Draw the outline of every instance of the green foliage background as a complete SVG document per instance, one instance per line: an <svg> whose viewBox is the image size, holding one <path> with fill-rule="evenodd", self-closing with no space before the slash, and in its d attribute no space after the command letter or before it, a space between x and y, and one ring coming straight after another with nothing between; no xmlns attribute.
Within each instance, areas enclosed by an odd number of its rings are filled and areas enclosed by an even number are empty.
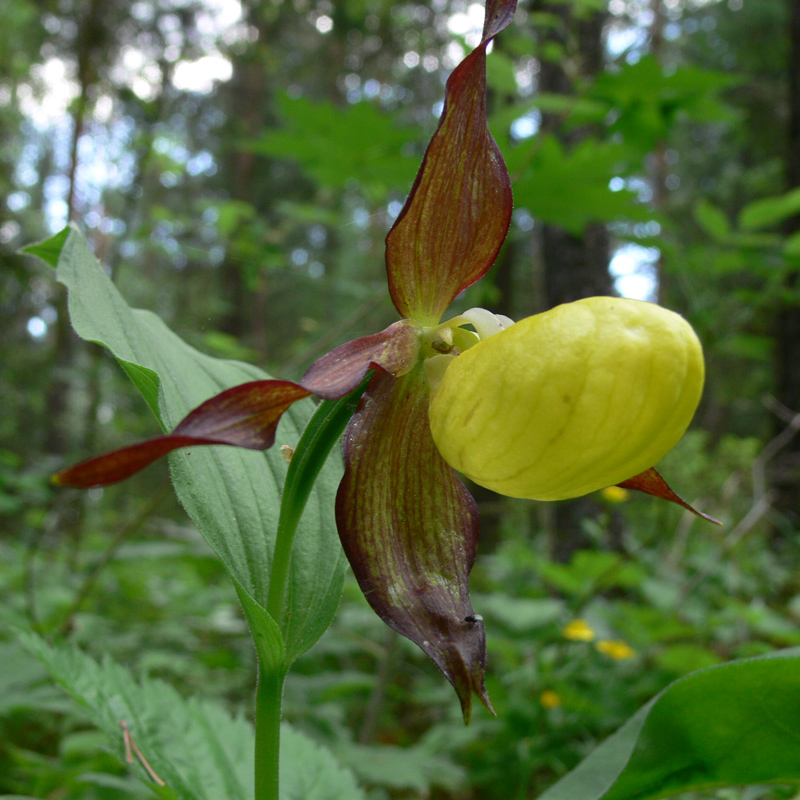
<svg viewBox="0 0 800 800"><path fill-rule="evenodd" d="M246 762L255 667L242 611L227 574L171 494L165 464L105 491L54 491L47 476L71 461L157 433L159 423L111 358L71 334L64 295L50 268L17 250L76 221L129 305L154 311L193 348L292 379L325 350L393 322L383 271L383 239L405 196L439 112L444 77L457 61L470 6L461 2L396 3L380 0L248 2L230 26L205 3L17 0L0 5L0 302L3 335L0 339L0 794L84 800L153 797L154 786L138 763L126 767L119 719L98 720L53 684L51 673L81 696L71 676L90 676L95 690L127 694L134 712L179 720L204 713L234 752L232 765ZM465 730L450 688L416 649L381 625L348 577L338 613L324 637L298 661L286 687L287 757L329 763L332 776L319 782L370 800L536 798L677 678L736 659L757 659L800 645L799 519L785 497L798 494L797 474L774 466L792 447L796 408L781 404L779 314L798 305L798 189L787 184L788 2L574 2L525 4L489 57L491 123L514 180L516 208L511 237L493 274L458 301L523 316L545 308L548 276L566 267L548 258L542 243L553 228L584 244L599 226L617 253L632 253L652 292L695 324L708 354L708 386L695 426L661 467L677 491L726 523L719 531L649 498L598 495L579 505L566 527L559 508L480 495L484 538L472 581L474 606L488 621L490 694L499 716L480 715ZM717 788L711 778L694 782L692 798L794 798L796 785ZM180 68L212 54L231 64L230 78L192 91ZM727 698L745 721L759 713L757 691L736 701L735 684ZM595 632L592 642L568 639L563 630L580 618ZM567 76L558 90L541 88L549 64ZM599 32L603 64L591 68L591 22ZM600 640L627 644L626 659L597 649ZM796 700L789 693L773 699L791 720ZM201 761L209 742L192 738L186 744ZM311 798L316 788L286 785L285 791Z"/></svg>

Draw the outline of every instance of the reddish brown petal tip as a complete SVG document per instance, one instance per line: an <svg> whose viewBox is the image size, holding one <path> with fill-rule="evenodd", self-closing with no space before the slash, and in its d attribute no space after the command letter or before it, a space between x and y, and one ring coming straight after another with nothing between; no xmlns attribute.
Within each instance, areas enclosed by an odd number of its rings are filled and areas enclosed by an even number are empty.
<svg viewBox="0 0 800 800"><path fill-rule="evenodd" d="M52 476L50 481L58 486L84 489L109 485L123 480L142 470L154 461L175 449L193 444L193 439L177 436L161 436L87 460Z"/></svg>
<svg viewBox="0 0 800 800"><path fill-rule="evenodd" d="M723 525L719 520L703 512L697 510L675 493L654 467L644 472L619 484L621 488L636 490L658 497L677 504L701 518L718 525Z"/></svg>
<svg viewBox="0 0 800 800"><path fill-rule="evenodd" d="M463 718L466 725L470 724L472 713L472 699L474 694L493 716L497 716L486 690L484 681L486 641L484 622L479 615L470 614L459 624L468 628L467 633L452 631L448 656L444 666L428 652L455 689L460 701Z"/></svg>

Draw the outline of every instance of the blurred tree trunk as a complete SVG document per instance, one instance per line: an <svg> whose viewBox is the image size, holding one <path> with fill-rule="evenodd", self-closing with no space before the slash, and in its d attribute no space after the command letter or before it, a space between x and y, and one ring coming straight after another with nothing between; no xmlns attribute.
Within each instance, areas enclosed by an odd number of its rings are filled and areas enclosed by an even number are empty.
<svg viewBox="0 0 800 800"><path fill-rule="evenodd" d="M542 228L542 255L544 266L544 298L546 308L592 296L613 294L613 283L609 270L609 236L604 224L590 223L579 236L553 225L545 224ZM576 80L592 78L603 70L604 60L603 28L606 17L605 13L594 13L577 17L570 6L560 4L536 3L535 8L561 18L561 24L544 33L545 41L560 46L565 56L558 62L543 59L539 76L539 90L544 93L573 94ZM588 545L582 529L582 520L597 516L604 508L591 496L555 504L550 521L553 537L551 553L556 560L566 561L575 550ZM558 134L568 147L591 133L583 128L565 133L558 131L558 118L545 114L542 121L542 130Z"/></svg>
<svg viewBox="0 0 800 800"><path fill-rule="evenodd" d="M609 237L604 224L588 224L581 237L552 225L543 225L542 246L545 269L545 286L546 304L547 308L589 296L613 294L613 283L608 270L609 256ZM574 93L574 80L591 78L602 72L604 61L603 28L606 17L605 13L595 13L579 18L574 17L569 5L541 3L536 5L548 13L561 18L562 24L547 33L544 37L564 49L565 57L559 63L543 59L539 79L540 92L564 94ZM588 134L587 130L576 129L560 136L567 146L573 145ZM559 120L545 114L542 123L543 131L555 132ZM577 52L572 56L570 37L577 46ZM568 74L566 65L573 62L572 75Z"/></svg>
<svg viewBox="0 0 800 800"><path fill-rule="evenodd" d="M795 268L787 278L788 299L777 315L777 399L794 414L800 413L800 272ZM789 21L789 52L787 94L788 118L788 132L786 168L787 190L800 188L800 0L787 0ZM777 493L776 506L795 527L800 521L800 438L796 435L789 444L775 459L772 480ZM800 231L800 214L788 222L784 232L788 235ZM787 419L778 422L780 430L786 429Z"/></svg>
<svg viewBox="0 0 800 800"><path fill-rule="evenodd" d="M78 339L72 330L67 307L66 291L59 284L53 302L57 312L56 322L54 326L52 374L53 378L48 388L46 402L44 448L48 453L63 454L70 444L69 427L69 409L72 386L71 370L79 350ZM70 160L67 177L68 181L67 208L68 222L76 221L76 188L80 141L83 136L89 102L89 93L97 78L97 61L106 43L99 0L90 0L81 17L76 51L79 94L73 109L73 132L70 150Z"/></svg>
<svg viewBox="0 0 800 800"><path fill-rule="evenodd" d="M267 63L264 48L269 47L269 31L265 21L266 15L261 12L260 2L245 8L246 22L258 31L258 38L245 52L233 61L234 73L227 92L230 105L229 112L236 139L246 141L255 139L264 126L268 96ZM237 257L227 253L221 267L221 284L227 307L220 324L221 330L241 340L250 331L255 318L251 306L252 294L248 289L245 271L246 265ZM233 147L230 155L228 168L230 199L258 207L256 186L258 156L246 147ZM266 351L261 354L266 359Z"/></svg>

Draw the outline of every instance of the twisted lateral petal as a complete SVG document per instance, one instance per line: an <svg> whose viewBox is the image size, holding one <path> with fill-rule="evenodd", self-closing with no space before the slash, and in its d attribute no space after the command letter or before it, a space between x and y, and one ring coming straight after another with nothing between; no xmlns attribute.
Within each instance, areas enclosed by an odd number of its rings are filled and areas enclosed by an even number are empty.
<svg viewBox="0 0 800 800"><path fill-rule="evenodd" d="M702 392L704 368L701 347L691 327L676 314L649 303L616 298L598 297L567 304L524 320L488 338L452 360L431 403L432 434L446 461L479 484L507 495L547 501L575 497L626 480L650 468L677 443L690 422Z"/></svg>
<svg viewBox="0 0 800 800"><path fill-rule="evenodd" d="M335 399L345 396L358 387L370 369L381 368L391 374L404 374L417 360L419 332L413 323L402 321L377 334L346 343L320 359L311 366L299 383L276 380L255 381L233 387L207 400L188 414L171 433L85 461L54 476L55 484L81 488L108 485L127 478L173 450L200 445L228 445L254 450L265 450L272 446L279 421L284 411L296 401L314 394L326 399Z"/></svg>
<svg viewBox="0 0 800 800"><path fill-rule="evenodd" d="M420 328L410 320L402 320L393 324L380 333L360 338L342 345L319 359L307 370L300 383L314 394L325 399L337 399L356 389L371 368L379 367L392 375L398 376L407 373L417 361Z"/></svg>
<svg viewBox="0 0 800 800"><path fill-rule="evenodd" d="M337 524L344 549L368 603L387 624L416 643L430 656L458 692L466 722L470 717L473 691L491 709L484 686L485 632L481 618L475 616L468 595L468 576L474 562L478 536L478 514L475 502L437 451L430 435L427 412L428 400L421 368L401 378L394 380L381 373L375 374L344 435L345 475L338 492L336 507Z"/></svg>
<svg viewBox="0 0 800 800"><path fill-rule="evenodd" d="M90 459L55 475L53 480L56 484L81 488L109 485L131 476L159 458L179 448L203 445L224 444L255 450L266 450L273 444L278 423L283 412L296 401L310 395L309 391L298 385L287 381L266 380L247 383L229 389L205 401L182 420L171 434L155 438Z"/></svg>
<svg viewBox="0 0 800 800"><path fill-rule="evenodd" d="M512 22L517 0L490 0L487 5L483 39L479 45L454 71L448 80L443 113L406 203L386 239L386 257L390 294L400 316L416 318L427 325L435 324L454 297L485 274L493 263L507 233L512 211L512 197L510 179L501 154L488 129L486 113L486 48L491 38Z"/></svg>

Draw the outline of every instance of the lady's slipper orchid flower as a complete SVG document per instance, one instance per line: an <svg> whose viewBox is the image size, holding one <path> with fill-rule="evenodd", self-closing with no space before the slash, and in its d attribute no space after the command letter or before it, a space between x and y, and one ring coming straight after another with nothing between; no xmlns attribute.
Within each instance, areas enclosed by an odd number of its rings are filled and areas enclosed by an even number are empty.
<svg viewBox="0 0 800 800"><path fill-rule="evenodd" d="M649 303L608 297L591 297L530 317L468 349L448 366L432 398L430 413L433 437L444 460L478 484L508 496L541 500L567 499L620 483L657 463L681 438L692 418L702 393L704 366L700 343L691 327L680 316Z"/></svg>
<svg viewBox="0 0 800 800"><path fill-rule="evenodd" d="M344 398L375 370L343 437L345 472L337 495L336 520L343 548L368 602L387 624L422 647L457 690L466 721L470 717L473 692L491 709L484 686L485 638L483 623L470 604L468 582L478 540L478 512L474 501L454 471L508 495L547 499L575 496L616 483L683 503L651 467L682 435L699 400L703 376L702 354L695 335L682 319L655 306L621 299L591 298L515 323L479 308L441 324L440 318L453 298L485 274L495 259L508 230L512 210L511 181L486 119L486 49L492 38L512 22L517 0L488 0L482 40L449 77L442 116L405 205L387 237L386 260L390 295L402 319L380 333L344 344L313 364L299 382L266 379L230 388L197 407L169 434L84 462L55 476L58 484L84 487L103 485L124 479L170 451L188 446L224 444L262 451L272 446L280 416L293 402L313 394L324 399Z"/></svg>

